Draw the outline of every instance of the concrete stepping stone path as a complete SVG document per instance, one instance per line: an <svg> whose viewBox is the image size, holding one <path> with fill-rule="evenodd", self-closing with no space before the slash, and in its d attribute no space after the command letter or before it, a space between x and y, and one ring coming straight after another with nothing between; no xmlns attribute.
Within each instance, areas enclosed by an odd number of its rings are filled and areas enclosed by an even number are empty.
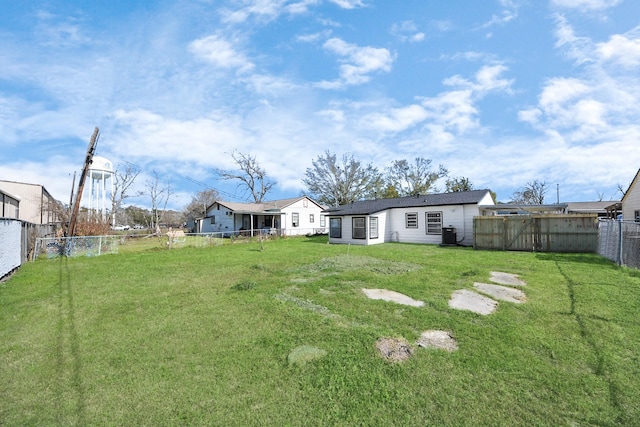
<svg viewBox="0 0 640 427"><path fill-rule="evenodd" d="M416 300L406 295L393 291L382 289L361 289L370 299L390 301L400 304L412 306L417 307L422 307L425 303L422 301Z"/></svg>
<svg viewBox="0 0 640 427"><path fill-rule="evenodd" d="M520 290L504 286L475 282L474 286L477 290L493 298L504 301L520 304L526 301L526 296L524 292Z"/></svg>
<svg viewBox="0 0 640 427"><path fill-rule="evenodd" d="M462 289L453 292L451 299L449 301L449 307L460 310L465 310L474 312L483 315L493 314L497 308L498 302L490 298L470 290Z"/></svg>
<svg viewBox="0 0 640 427"><path fill-rule="evenodd" d="M509 273L499 272L490 272L490 281L503 285L516 286L524 286L527 284L519 278L518 275Z"/></svg>

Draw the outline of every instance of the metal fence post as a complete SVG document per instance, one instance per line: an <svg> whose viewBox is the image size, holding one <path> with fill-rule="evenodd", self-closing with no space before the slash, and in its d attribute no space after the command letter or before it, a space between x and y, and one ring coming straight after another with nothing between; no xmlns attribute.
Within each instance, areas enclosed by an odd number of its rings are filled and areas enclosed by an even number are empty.
<svg viewBox="0 0 640 427"><path fill-rule="evenodd" d="M617 220L618 224L618 255L617 264L622 266L623 262L623 236L622 221L623 220L619 219Z"/></svg>

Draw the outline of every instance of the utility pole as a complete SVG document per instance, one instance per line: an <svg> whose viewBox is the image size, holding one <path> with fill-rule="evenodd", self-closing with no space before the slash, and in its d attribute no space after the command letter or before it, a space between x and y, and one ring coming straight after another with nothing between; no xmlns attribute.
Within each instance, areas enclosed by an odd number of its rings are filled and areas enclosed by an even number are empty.
<svg viewBox="0 0 640 427"><path fill-rule="evenodd" d="M68 237L73 237L75 234L78 214L86 177L93 158L99 134L99 130L96 126L90 140L82 172L80 176L77 193L75 199L72 210L69 225Z"/></svg>

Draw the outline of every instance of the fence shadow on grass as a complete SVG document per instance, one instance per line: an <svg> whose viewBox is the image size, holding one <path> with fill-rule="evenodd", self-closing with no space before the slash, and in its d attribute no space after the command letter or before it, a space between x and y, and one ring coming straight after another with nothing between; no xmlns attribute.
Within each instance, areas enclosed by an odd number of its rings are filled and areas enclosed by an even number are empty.
<svg viewBox="0 0 640 427"><path fill-rule="evenodd" d="M599 265L605 267L616 267L615 263L605 258L595 254L583 253L552 253L547 252L543 253L536 253L536 259L543 261L548 261L570 263L584 263L594 265Z"/></svg>

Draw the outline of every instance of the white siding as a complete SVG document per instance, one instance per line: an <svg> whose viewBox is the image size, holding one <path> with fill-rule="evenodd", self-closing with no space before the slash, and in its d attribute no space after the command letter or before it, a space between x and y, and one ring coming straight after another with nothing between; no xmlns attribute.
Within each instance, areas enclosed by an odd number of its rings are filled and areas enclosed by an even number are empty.
<svg viewBox="0 0 640 427"><path fill-rule="evenodd" d="M322 214L322 208L309 199L304 198L282 209L283 214L281 226L286 235L302 235L319 232L321 230L325 233L328 229L328 218L326 218L325 227L320 227L320 218ZM293 213L298 213L298 224L295 228L292 223L293 217ZM310 217L313 214L313 224ZM305 201L307 206L305 208Z"/></svg>
<svg viewBox="0 0 640 427"><path fill-rule="evenodd" d="M203 219L202 228L201 233L221 232L230 232L235 230L233 213L227 208L216 203L207 211L207 217ZM214 219L214 224L210 223L212 218Z"/></svg>
<svg viewBox="0 0 640 427"><path fill-rule="evenodd" d="M640 210L640 171L639 171L630 187L624 197L622 201L622 209L623 219L626 220L633 221L635 211Z"/></svg>
<svg viewBox="0 0 640 427"><path fill-rule="evenodd" d="M364 245L370 245L384 243L389 240L386 237L386 231L388 219L388 211L384 211L371 215L358 215L342 217L342 238L330 238L330 243ZM353 218L365 218L366 234L366 239L353 238ZM370 231L371 217L377 218L378 222L378 238L371 238ZM329 225L329 219L327 216L327 228Z"/></svg>
<svg viewBox="0 0 640 427"><path fill-rule="evenodd" d="M34 184L25 184L20 182L4 181L0 181L0 190L4 191L20 198L20 219L24 221L31 222L35 224L47 224L50 222L55 222L55 215L49 210L53 208L55 200L47 198L44 188L40 185Z"/></svg>
<svg viewBox="0 0 640 427"><path fill-rule="evenodd" d="M330 238L330 243L338 243L368 245L389 242L399 242L429 244L442 244L442 233L434 234L427 234L426 221L426 213L431 212L440 212L442 216L442 228L455 227L457 243L464 246L473 246L473 217L479 215L478 205L456 205L402 208L394 208L367 216L366 215L346 216L342 217L342 238ZM354 217L367 217L367 239L354 239L352 232L352 221ZM371 239L369 232L370 217L378 217L378 239ZM417 213L418 223L418 228L406 228L406 217L407 213ZM488 200L483 199L481 203L487 205L494 203L488 194Z"/></svg>

